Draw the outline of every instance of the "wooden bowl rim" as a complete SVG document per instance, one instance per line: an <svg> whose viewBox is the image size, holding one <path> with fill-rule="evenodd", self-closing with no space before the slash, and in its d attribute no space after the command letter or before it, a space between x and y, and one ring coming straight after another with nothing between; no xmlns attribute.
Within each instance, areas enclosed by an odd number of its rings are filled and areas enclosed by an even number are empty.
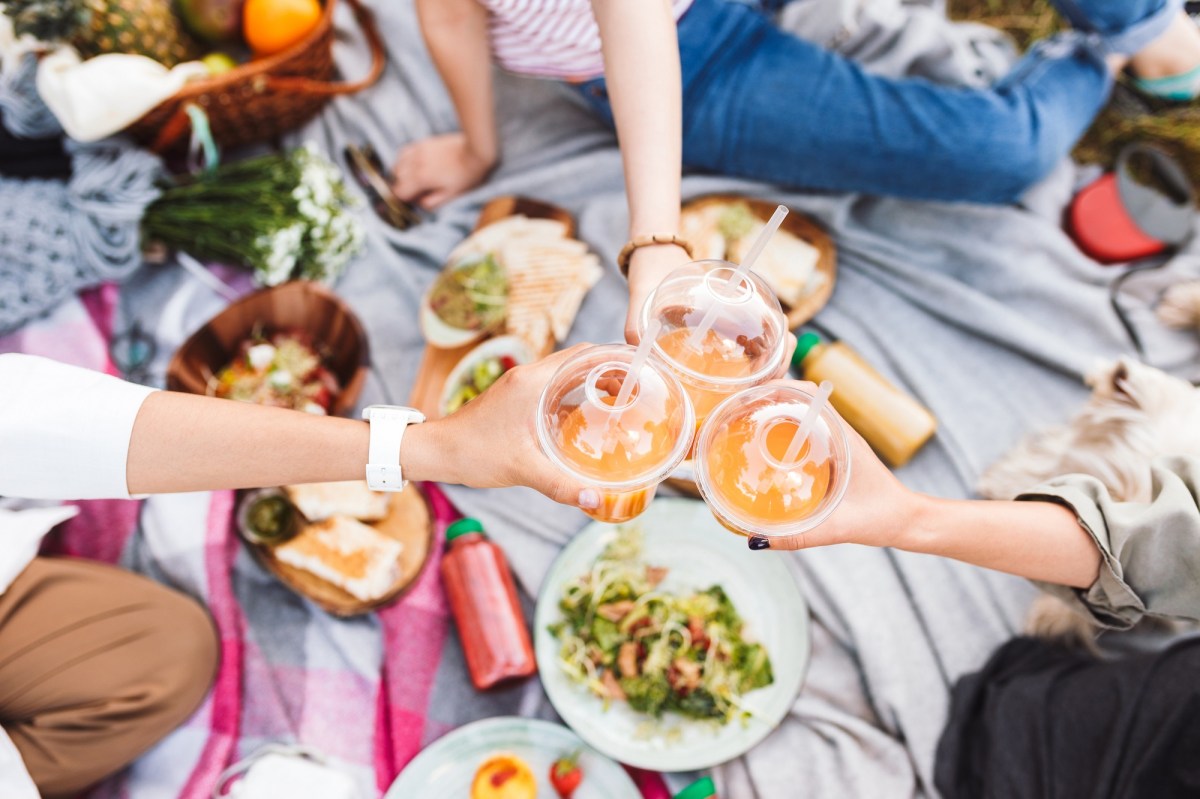
<svg viewBox="0 0 1200 799"><path fill-rule="evenodd" d="M322 0L323 4L322 14L316 25L306 36L282 51L262 58L253 58L219 74L190 80L186 83L169 100L176 102L211 93L217 93L257 76L271 74L280 66L302 55L323 37L329 33L333 25L333 15L337 0Z"/></svg>
<svg viewBox="0 0 1200 799"><path fill-rule="evenodd" d="M172 355L166 370L166 389L188 393L182 386L179 376L184 370L183 361L184 353L191 347L196 345L202 335L208 332L213 324L224 315L229 314L267 294L296 291L310 293L330 302L347 316L352 330L362 347L357 365L358 370L369 370L371 364L369 340L360 319L340 297L321 284L311 281L296 280L252 291L232 302L213 316L188 336Z"/></svg>

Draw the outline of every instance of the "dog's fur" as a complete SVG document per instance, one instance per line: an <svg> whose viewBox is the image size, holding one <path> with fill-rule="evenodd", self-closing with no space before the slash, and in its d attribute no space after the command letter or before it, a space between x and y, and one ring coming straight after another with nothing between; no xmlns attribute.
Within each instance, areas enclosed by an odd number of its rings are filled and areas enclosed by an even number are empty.
<svg viewBox="0 0 1200 799"><path fill-rule="evenodd" d="M1150 461L1159 456L1182 454L1200 456L1200 390L1185 381L1131 359L1123 359L1092 372L1086 379L1094 392L1086 405L1068 425L1032 434L986 472L979 485L980 494L993 499L1010 499L1053 477L1068 474L1087 474L1101 480L1115 500L1145 502L1151 499ZM1066 637L1088 642L1093 638L1090 623L1049 594L1034 604L1027 628L1034 634Z"/></svg>
<svg viewBox="0 0 1200 799"><path fill-rule="evenodd" d="M1166 326L1182 329L1192 328L1200 332L1200 280L1196 281L1177 283L1166 290L1157 308L1157 316Z"/></svg>

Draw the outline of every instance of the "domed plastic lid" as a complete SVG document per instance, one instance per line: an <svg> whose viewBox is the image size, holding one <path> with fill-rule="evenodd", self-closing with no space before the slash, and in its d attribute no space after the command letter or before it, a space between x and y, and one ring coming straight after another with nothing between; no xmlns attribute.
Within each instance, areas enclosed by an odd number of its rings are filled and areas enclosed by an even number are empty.
<svg viewBox="0 0 1200 799"><path fill-rule="evenodd" d="M695 464L698 487L719 521L739 531L751 535L776 536L797 534L820 524L840 503L849 481L850 455L843 423L826 404L793 463L783 461L814 396L810 392L792 385L766 385L739 392L718 406L700 429Z"/></svg>
<svg viewBox="0 0 1200 799"><path fill-rule="evenodd" d="M627 345L606 345L589 348L558 369L541 396L537 418L537 431L542 449L558 467L587 483L611 489L632 489L661 481L682 461L693 441L695 422L691 404L678 381L651 362L645 362L624 406L617 406L618 395L628 374L635 349Z"/></svg>
<svg viewBox="0 0 1200 799"><path fill-rule="evenodd" d="M639 331L646 331L655 319L662 323L655 345L655 354L684 376L687 381L727 389L741 385L748 386L763 382L775 372L787 358L787 323L777 298L764 281L752 272L730 284L737 266L726 261L706 260L693 262L670 273L648 298L639 319Z"/></svg>

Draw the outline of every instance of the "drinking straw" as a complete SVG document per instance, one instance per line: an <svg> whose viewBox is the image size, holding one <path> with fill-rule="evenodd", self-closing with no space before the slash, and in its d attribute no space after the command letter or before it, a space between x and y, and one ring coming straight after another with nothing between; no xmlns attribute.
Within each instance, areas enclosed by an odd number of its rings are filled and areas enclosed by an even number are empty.
<svg viewBox="0 0 1200 799"><path fill-rule="evenodd" d="M820 383L816 394L795 433L781 462L789 467L797 462L800 451L828 400L833 390L833 384L827 380Z"/></svg>
<svg viewBox="0 0 1200 799"><path fill-rule="evenodd" d="M611 452L615 445L615 437L611 435L612 428L619 423L633 390L638 383L641 371L652 350L661 326L661 321L656 319L650 322L632 358L627 372L613 406L618 409L614 415L610 417L606 426L604 452Z"/></svg>
<svg viewBox="0 0 1200 799"><path fill-rule="evenodd" d="M631 360L626 377L623 381L614 404L617 408L623 410L637 382L644 364L649 356L661 327L661 321L656 319L650 322ZM619 409L617 417L619 420L620 414Z"/></svg>
<svg viewBox="0 0 1200 799"><path fill-rule="evenodd" d="M788 209L783 205L778 205L774 213L757 237L746 256L725 283L725 290L732 291L749 272L788 213ZM711 327L723 302L718 299L708 310L697 327L692 332L687 341L687 346L692 350L698 349L701 342Z"/></svg>
<svg viewBox="0 0 1200 799"><path fill-rule="evenodd" d="M208 269L193 257L182 251L177 251L175 255L176 262L187 272L208 288L230 302L238 300L241 296L238 292L211 273Z"/></svg>

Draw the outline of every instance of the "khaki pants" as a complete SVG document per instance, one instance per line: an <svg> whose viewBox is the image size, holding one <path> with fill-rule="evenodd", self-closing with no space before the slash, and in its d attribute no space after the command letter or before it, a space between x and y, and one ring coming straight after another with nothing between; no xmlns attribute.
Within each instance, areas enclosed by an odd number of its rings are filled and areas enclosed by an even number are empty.
<svg viewBox="0 0 1200 799"><path fill-rule="evenodd" d="M216 674L218 643L211 620L197 603L146 578L108 566L85 561L37 558L0 598L0 725L14 742L43 797L68 796L113 773L134 760L193 713L206 694Z"/></svg>

